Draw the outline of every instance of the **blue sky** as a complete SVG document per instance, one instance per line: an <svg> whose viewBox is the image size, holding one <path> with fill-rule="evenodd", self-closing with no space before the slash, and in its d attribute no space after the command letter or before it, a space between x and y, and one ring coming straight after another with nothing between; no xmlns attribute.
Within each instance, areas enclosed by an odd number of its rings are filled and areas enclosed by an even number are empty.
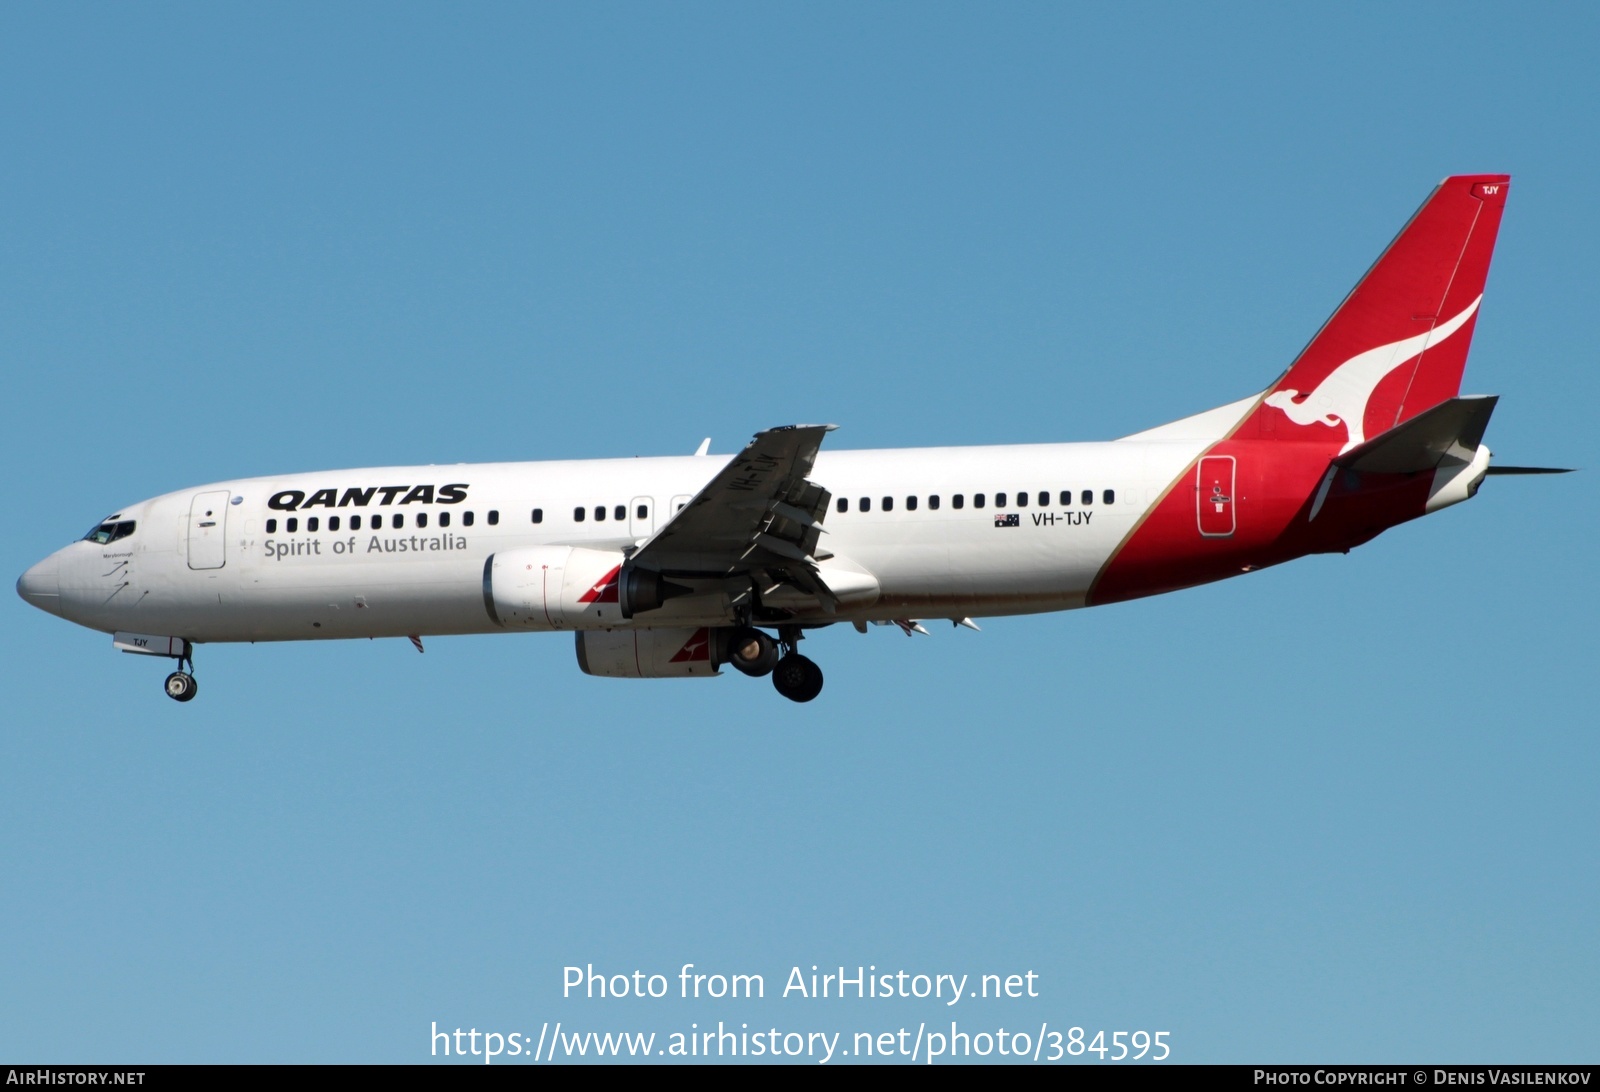
<svg viewBox="0 0 1600 1092"><path fill-rule="evenodd" d="M829 677L822 699L800 708L743 677L634 685L582 676L566 639L518 636L402 641L203 648L198 701L179 707L158 692L163 668L8 598L0 763L0 1058L48 1061L422 1061L431 1027L680 1031L708 1021L854 1033L959 1019L963 1026L1167 1030L1179 1061L1591 1061L1600 1053L1600 813L1595 712L1594 470L1558 479L1496 479L1476 499L1358 549L1151 601L920 636L826 631L806 643ZM1515 178L1465 387L1503 396L1487 440L1502 461L1595 467L1596 15L1588 5L1333 6L621 5L6 6L0 13L0 442L12 474L3 571L16 574L125 502L229 477L342 466L688 453L708 434L722 453L774 423L832 420L838 448L1111 438L1256 392L1279 372L1442 175L1505 170ZM774 997L792 965L1037 975L1041 996L951 1010L923 1000L830 1003ZM562 966L675 974L682 964L767 976L768 999L736 1003L562 999Z"/></svg>

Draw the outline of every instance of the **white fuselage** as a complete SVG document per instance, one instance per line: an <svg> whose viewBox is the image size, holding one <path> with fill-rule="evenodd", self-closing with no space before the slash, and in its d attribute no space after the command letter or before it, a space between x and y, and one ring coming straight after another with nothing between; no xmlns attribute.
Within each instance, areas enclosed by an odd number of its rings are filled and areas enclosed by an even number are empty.
<svg viewBox="0 0 1600 1092"><path fill-rule="evenodd" d="M1261 393L1112 442L840 452L822 449L831 424L788 424L759 431L736 455L361 469L223 482L149 500L121 511L21 575L17 592L33 606L114 635L115 647L179 660L164 686L178 702L194 697L193 643L457 634L519 630L572 630L579 668L590 674L631 678L711 675L724 663L750 676L770 675L781 696L806 703L822 690L821 669L795 648L807 626L1007 615L1071 609L1175 591L1317 553L1347 552L1394 526L1472 497L1489 470L1490 452L1481 441L1496 399L1458 395L1509 182L1505 175L1456 175L1444 180L1283 374Z"/></svg>
<svg viewBox="0 0 1600 1092"><path fill-rule="evenodd" d="M99 630L176 635L199 643L493 632L502 629L484 603L485 560L502 551L549 544L625 551L645 541L722 468L725 457L687 457L379 468L221 482L151 499L122 510L116 519L137 522L132 535L104 544L81 540L53 555L60 598L56 614ZM834 557L821 570L870 574L878 593L825 617L814 607L801 622L1007 615L1078 608L1107 559L1146 511L1201 452L1205 439L1137 439L1101 443L821 452L810 477L832 492L821 546ZM649 615L628 621L612 616L606 626L650 626ZM444 502L447 484L458 484L461 498ZM678 614L671 625L695 622Z"/></svg>

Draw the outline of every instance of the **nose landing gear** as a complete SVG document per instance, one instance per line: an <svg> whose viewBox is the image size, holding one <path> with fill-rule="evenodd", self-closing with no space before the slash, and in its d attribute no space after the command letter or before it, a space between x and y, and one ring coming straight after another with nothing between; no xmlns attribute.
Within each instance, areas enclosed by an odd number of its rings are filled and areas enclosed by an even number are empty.
<svg viewBox="0 0 1600 1092"><path fill-rule="evenodd" d="M166 695L179 702L187 702L193 699L198 691L198 685L193 675L192 645L185 640L182 644L182 654L176 657L178 661L178 670L168 675L164 683Z"/></svg>
<svg viewBox="0 0 1600 1092"><path fill-rule="evenodd" d="M179 702L186 702L192 700L197 693L198 685L193 675L182 671L176 671L168 675L165 681L165 691L168 696Z"/></svg>

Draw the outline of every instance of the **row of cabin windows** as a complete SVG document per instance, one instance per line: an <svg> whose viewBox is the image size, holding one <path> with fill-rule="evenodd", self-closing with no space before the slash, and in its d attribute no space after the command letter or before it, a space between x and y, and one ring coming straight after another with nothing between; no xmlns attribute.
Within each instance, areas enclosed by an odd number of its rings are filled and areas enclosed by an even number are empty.
<svg viewBox="0 0 1600 1092"><path fill-rule="evenodd" d="M1025 491L1015 493L1013 502L1016 507L1027 507L1035 495ZM1086 506L1093 505L1096 492L1085 488L1078 495L1079 504ZM1074 493L1070 490L1061 490L1058 495L1059 506L1071 506L1074 502ZM972 494L972 507L980 509L987 507L989 497L984 493ZM993 495L993 505L998 508L1006 507L1012 494L998 492ZM904 498L905 511L917 511L921 502L918 496L911 495ZM957 493L950 497L950 506L954 509L964 509L967 495ZM873 506L873 497L860 497L855 510L869 513ZM885 512L894 511L896 497L885 496L880 499L880 510ZM941 495L927 495L926 503L928 510L939 510L942 504ZM1038 506L1045 507L1051 504L1051 492L1038 490L1036 497ZM1115 489L1106 489L1101 492L1101 503L1108 505L1115 504ZM842 514L851 510L849 498L841 497L836 500L836 510Z"/></svg>
<svg viewBox="0 0 1600 1092"><path fill-rule="evenodd" d="M377 531L385 529L385 517L381 514L374 514L367 518L366 529ZM326 531L335 532L342 530L342 517L337 515L326 516ZM418 529L428 529L430 521L429 512L419 512L414 515L414 527ZM322 529L322 517L311 516L306 518L306 532L315 533ZM348 529L352 531L363 531L363 515L353 514L348 517ZM405 528L405 517L403 513L394 513L389 519L389 528L399 530ZM449 510L438 513L436 527L449 528L452 524L452 514ZM461 527L472 527L475 522L475 512L464 511L459 514ZM299 529L299 517L288 517L284 522L285 533L296 533ZM278 529L278 519L269 517L266 522L266 533L276 533ZM486 515L487 523L492 526L499 523L499 512L491 509Z"/></svg>
<svg viewBox="0 0 1600 1092"><path fill-rule="evenodd" d="M618 504L609 509L612 520L621 522L628 518L627 506ZM375 531L384 529L384 515L374 514L368 517L367 528ZM326 516L327 531L338 532L343 528L341 516ZM363 515L354 514L348 517L348 530L355 531L363 530ZM404 513L395 513L390 516L389 527L396 530L405 528ZM321 517L311 516L306 519L306 532L316 533L321 529ZM596 505L592 510L594 521L603 523L608 517L608 507ZM416 529L428 529L429 513L419 511L414 517ZM437 527L450 528L452 521L452 512L438 512ZM870 512L873 506L872 497L860 497L857 503L857 512ZM904 501L906 511L917 511L921 502L917 495L909 495ZM573 509L574 522L585 522L591 510L581 506ZM1027 507L1030 502L1030 493L1023 491L1014 495L1016 507ZM949 497L952 509L964 509L966 496L958 493ZM985 493L975 493L972 498L973 508L986 508L988 499ZM1094 490L1084 489L1079 495L1079 502L1086 506L1094 503ZM1000 492L993 495L994 507L1006 507L1010 493ZM462 527L472 527L475 521L474 511L460 512ZM287 533L299 532L299 518L287 517L284 529ZM928 510L941 509L941 495L933 494L926 498ZM1062 506L1072 506L1073 491L1061 490L1058 503ZM895 510L894 496L883 496L880 510L887 512ZM1115 490L1107 489L1101 493L1102 504L1115 504ZM837 512L844 513L850 510L849 498L841 497L836 500ZM1038 491L1037 499L1038 506L1049 506L1051 494L1047 491ZM638 504L635 518L646 519L650 516L648 504ZM543 509L536 508L530 513L533 524L542 524L544 515ZM266 522L266 533L277 533L279 520L270 517ZM498 510L487 512L487 523L494 527L499 521ZM98 538L107 528L98 527L87 536ZM131 523L126 530L115 537L123 537L132 531Z"/></svg>
<svg viewBox="0 0 1600 1092"><path fill-rule="evenodd" d="M591 518L596 522L605 522L608 518L620 522L629 519L627 506L619 504L609 507L598 504L591 509L583 506L578 506L573 509L573 521L581 523ZM635 506L634 519L647 520L650 515L650 507L648 503L642 503ZM545 515L543 508L534 508L531 512L531 523L542 525ZM685 502L679 502L676 507L680 512L685 506Z"/></svg>
<svg viewBox="0 0 1600 1092"><path fill-rule="evenodd" d="M627 505L618 504L611 507L596 505L592 509L580 505L573 509L573 522L583 523L591 517L596 522L605 522L609 518L618 522L628 519ZM1070 506L1075 502L1072 490L1061 490L1058 495L1059 506ZM1092 505L1095 499L1094 490L1084 489L1078 495L1080 505ZM973 508L984 509L988 502L988 494L978 493L972 496ZM921 502L917 495L905 497L904 503L906 511L917 511ZM1023 491L1014 495L1015 506L1025 507L1030 504L1030 493ZM966 502L965 494L953 494L950 499L951 508L964 509ZM994 507L1005 507L1011 494L1000 492L993 495ZM933 494L926 498L928 510L941 509L941 495ZM856 508L861 512L871 512L873 504L871 497L861 497ZM1115 504L1115 489L1101 491L1101 503L1108 505ZM881 497L881 511L894 511L895 498L891 496ZM641 520L649 518L649 504L638 504L634 516ZM542 524L545 518L542 507L531 510L531 523ZM1038 491L1037 502L1040 507L1050 506L1050 491ZM849 498L839 497L836 502L837 511L844 513L850 510Z"/></svg>
<svg viewBox="0 0 1600 1092"><path fill-rule="evenodd" d="M591 509L581 506L575 507L573 511L573 522L584 522L592 515L594 522L603 522L610 518L619 522L629 519L627 505L617 504L608 509L605 505L596 505ZM641 503L636 506L635 519L649 519L649 505ZM543 521L543 509L534 509L532 513L532 522L537 524Z"/></svg>

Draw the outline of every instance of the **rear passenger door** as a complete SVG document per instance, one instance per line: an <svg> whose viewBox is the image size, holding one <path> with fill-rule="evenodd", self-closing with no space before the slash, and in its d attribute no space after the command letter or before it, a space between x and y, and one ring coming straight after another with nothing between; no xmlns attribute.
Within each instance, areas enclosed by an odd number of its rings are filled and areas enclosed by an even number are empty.
<svg viewBox="0 0 1600 1092"><path fill-rule="evenodd" d="M1236 464L1234 456L1213 456L1201 458L1197 471L1196 496L1199 531L1202 537L1227 537L1233 535L1236 523L1235 510Z"/></svg>

